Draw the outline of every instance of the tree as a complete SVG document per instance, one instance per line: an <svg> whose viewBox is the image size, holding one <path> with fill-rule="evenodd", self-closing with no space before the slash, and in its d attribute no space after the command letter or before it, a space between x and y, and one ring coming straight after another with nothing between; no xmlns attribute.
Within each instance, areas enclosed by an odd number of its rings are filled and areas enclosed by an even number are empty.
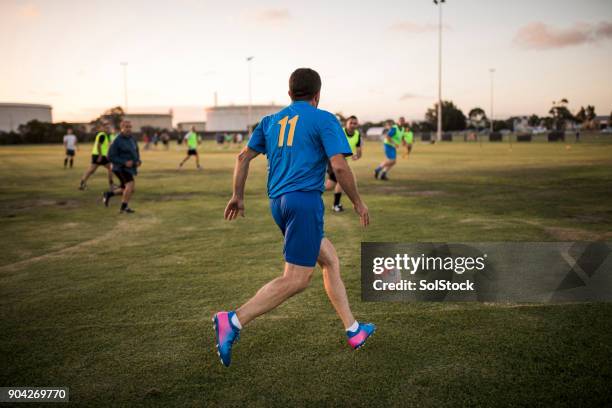
<svg viewBox="0 0 612 408"><path fill-rule="evenodd" d="M529 116L528 121L528 125L534 127L539 126L541 122L541 118L540 118L535 114L533 114Z"/></svg>
<svg viewBox="0 0 612 408"><path fill-rule="evenodd" d="M454 105L453 101L442 101L442 127L444 131L464 130L466 127L466 117L462 111ZM437 129L437 112L438 104L436 103L433 108L429 108L426 113L425 116L426 121L432 125L434 129Z"/></svg>
<svg viewBox="0 0 612 408"><path fill-rule="evenodd" d="M587 115L584 107L581 106L580 110L577 112L575 116L574 116L576 121L579 123L584 123L587 119Z"/></svg>
<svg viewBox="0 0 612 408"><path fill-rule="evenodd" d="M125 114L121 106L117 106L106 110L104 113L90 123L95 126L93 127L98 127L104 121L109 121L115 129L119 129L120 124Z"/></svg>
<svg viewBox="0 0 612 408"><path fill-rule="evenodd" d="M562 98L558 103L553 101L553 105L549 112L552 117L552 123L553 127L557 130L564 130L567 122L570 121L575 121L575 119L567 107L568 101L566 98Z"/></svg>
<svg viewBox="0 0 612 408"><path fill-rule="evenodd" d="M479 107L475 107L469 111L468 117L470 122L470 125L478 129L486 127L487 117L483 109Z"/></svg>
<svg viewBox="0 0 612 408"><path fill-rule="evenodd" d="M595 107L591 105L588 105L586 109L586 120L589 121L593 121L596 117Z"/></svg>

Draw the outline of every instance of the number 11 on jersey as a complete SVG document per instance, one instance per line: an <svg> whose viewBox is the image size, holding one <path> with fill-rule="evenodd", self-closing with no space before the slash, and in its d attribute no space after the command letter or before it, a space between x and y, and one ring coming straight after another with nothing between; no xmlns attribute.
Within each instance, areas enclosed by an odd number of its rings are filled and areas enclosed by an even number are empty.
<svg viewBox="0 0 612 408"><path fill-rule="evenodd" d="M278 140L278 147L282 147L284 143L285 131L286 131L287 123L290 125L288 138L287 139L287 146L292 146L295 130L299 116L297 115L290 119L287 115L277 122L280 124L280 130Z"/></svg>

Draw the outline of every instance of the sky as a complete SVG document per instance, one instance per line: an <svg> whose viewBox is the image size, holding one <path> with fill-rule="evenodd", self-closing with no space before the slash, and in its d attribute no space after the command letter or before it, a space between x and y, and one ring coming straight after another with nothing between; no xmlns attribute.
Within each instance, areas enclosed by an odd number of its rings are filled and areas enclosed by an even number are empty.
<svg viewBox="0 0 612 408"><path fill-rule="evenodd" d="M438 37L438 9L431 0L378 1L374 2L330 1L287 2L266 0L225 2L200 0L148 1L125 0L85 1L55 0L26 1L0 0L0 102L51 103L54 121L89 121L111 106L124 105L123 62L127 62L128 112L167 112L172 108L176 121L205 120L204 107L213 105L216 91L219 105L248 103L248 66L245 58L252 55L252 100L254 104L288 104L287 79L296 67L310 67L320 72L323 82L320 109L357 115L362 121L404 116L411 120L422 120L427 109L437 101ZM568 98L570 111L591 103L599 115L609 115L612 108L612 0L513 0L448 0L443 6L442 92L444 100L452 100L466 113L478 105L490 114L491 70L493 67L494 116L498 118L535 113L545 115L555 99Z"/></svg>

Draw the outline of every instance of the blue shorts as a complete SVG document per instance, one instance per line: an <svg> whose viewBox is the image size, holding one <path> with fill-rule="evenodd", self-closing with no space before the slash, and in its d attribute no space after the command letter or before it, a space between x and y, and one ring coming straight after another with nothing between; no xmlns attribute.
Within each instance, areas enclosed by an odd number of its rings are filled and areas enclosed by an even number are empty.
<svg viewBox="0 0 612 408"><path fill-rule="evenodd" d="M286 262L306 267L315 267L318 258L321 244L324 234L324 206L320 191L290 192L270 200L270 206L272 215L284 236L284 248L283 253Z"/></svg>
<svg viewBox="0 0 612 408"><path fill-rule="evenodd" d="M385 143L384 146L385 155L388 159L393 160L395 160L397 155L397 153L396 148L390 145Z"/></svg>

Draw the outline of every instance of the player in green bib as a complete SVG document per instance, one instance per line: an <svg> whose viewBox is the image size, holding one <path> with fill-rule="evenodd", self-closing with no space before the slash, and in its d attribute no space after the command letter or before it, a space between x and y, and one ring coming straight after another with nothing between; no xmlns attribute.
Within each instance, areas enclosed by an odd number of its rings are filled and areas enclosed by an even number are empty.
<svg viewBox="0 0 612 408"><path fill-rule="evenodd" d="M91 164L82 177L80 181L79 190L86 190L86 184L89 177L94 174L98 167L102 166L106 168L108 173L108 181L111 188L113 187L113 179L111 165L108 159L108 151L111 143L110 134L110 124L107 122L103 122L100 126L96 135L92 149Z"/></svg>
<svg viewBox="0 0 612 408"><path fill-rule="evenodd" d="M383 142L385 155L385 159L374 171L374 175L376 179L384 180L388 180L387 174L390 169L395 165L397 156L397 149L402 145L406 145L405 134L407 126L404 117L400 117L397 124L394 124L393 121L388 121L385 125L386 134Z"/></svg>
<svg viewBox="0 0 612 408"><path fill-rule="evenodd" d="M406 147L406 151L403 154L403 158L408 158L412 150L414 139L414 135L411 129L407 126L405 131L404 134L404 139Z"/></svg>
<svg viewBox="0 0 612 408"><path fill-rule="evenodd" d="M343 130L352 151L353 155L351 156L352 160L358 160L362 156L361 137L360 131L357 129L358 125L358 120L356 116L351 116L346 119L345 126ZM328 162L328 179L326 182L326 190L334 189L334 197L333 212L342 212L343 208L341 202L341 198L343 191L337 180L331 165Z"/></svg>
<svg viewBox="0 0 612 408"><path fill-rule="evenodd" d="M181 169L183 165L191 156L195 156L197 169L201 171L201 167L199 161L199 155L197 149L199 143L199 139L198 135L195 130L195 126L192 126L190 131L185 135L184 139L186 143L188 148L187 155L179 165L179 169Z"/></svg>

